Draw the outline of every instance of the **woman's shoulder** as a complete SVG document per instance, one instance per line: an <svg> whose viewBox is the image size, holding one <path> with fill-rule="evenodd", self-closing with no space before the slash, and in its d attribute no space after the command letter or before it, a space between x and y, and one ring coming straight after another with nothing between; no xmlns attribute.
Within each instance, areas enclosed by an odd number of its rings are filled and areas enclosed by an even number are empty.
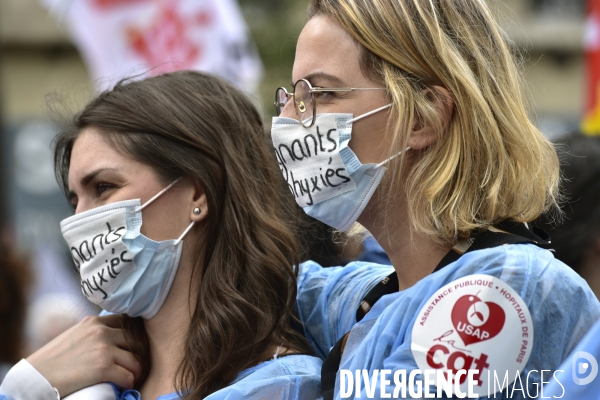
<svg viewBox="0 0 600 400"><path fill-rule="evenodd" d="M456 261L437 272L423 279L423 281L436 280L440 278L451 279L462 276L480 273L502 277L506 277L514 275L524 275L538 277L544 274L566 278L570 282L582 283L583 281L573 270L560 261L554 258L552 252L532 244L509 244L465 253ZM312 261L308 261L301 264L299 270L299 286L305 286L311 288L344 284L348 282L377 282L394 271L392 266L360 261L352 262L343 267L334 267L324 268Z"/></svg>
<svg viewBox="0 0 600 400"><path fill-rule="evenodd" d="M297 306L298 316L303 323L305 336L311 344L316 354L324 358L338 339L351 329L356 322L356 312L364 298L375 285L394 271L393 267L371 263L359 262L352 262L343 267L334 267L324 268L313 262L306 262L301 265L298 279Z"/></svg>
<svg viewBox="0 0 600 400"><path fill-rule="evenodd" d="M478 273L492 275L504 280L513 280L518 277L530 279L561 279L566 284L573 284L579 286L586 283L579 275L561 261L555 258L551 251L532 244L507 244L486 249L478 250L466 253L453 264L447 267L446 273L450 278Z"/></svg>
<svg viewBox="0 0 600 400"><path fill-rule="evenodd" d="M337 300L342 299L346 300L355 298L360 302L364 296L379 282L394 271L393 266L359 261L351 262L342 267L330 267L324 268L311 260L300 264L298 279L298 300L300 308L306 308L307 315L317 308L320 301L323 307L334 307L343 303ZM344 307L349 306L344 303ZM302 322L307 322L304 318Z"/></svg>
<svg viewBox="0 0 600 400"><path fill-rule="evenodd" d="M306 355L299 355L293 354L266 361L242 371L230 385L209 395L205 400L231 400L238 399L255 400L268 398L293 400L316 399L322 398L320 386L320 374L322 362L319 358ZM140 400L141 398L137 391L130 390L118 394L117 398L123 400ZM176 400L181 398L177 392L160 396L157 400Z"/></svg>
<svg viewBox="0 0 600 400"><path fill-rule="evenodd" d="M362 275L365 277L387 275L393 271L393 266L386 264L382 264L366 261L352 261L343 266L335 267L323 267L315 261L309 261L302 262L299 266L299 279L323 279L328 280L349 278L351 279L357 275Z"/></svg>
<svg viewBox="0 0 600 400"><path fill-rule="evenodd" d="M394 271L394 268L390 265L384 265L368 262L357 261L351 262L342 267L329 267L325 268L312 261L307 261L300 265L298 277L298 297L301 301L305 297L310 297L325 296L323 298L338 297L341 292L356 294L365 294L376 284Z"/></svg>
<svg viewBox="0 0 600 400"><path fill-rule="evenodd" d="M240 382L244 380L259 379L265 376L283 376L320 374L322 362L320 358L303 354L289 354L260 363L241 372L233 383Z"/></svg>
<svg viewBox="0 0 600 400"><path fill-rule="evenodd" d="M280 398L292 400L313 399L322 399L320 384L321 367L322 362L319 358L307 355L293 354L266 361L242 371L232 384L208 396L207 400L259 399L270 398Z"/></svg>
<svg viewBox="0 0 600 400"><path fill-rule="evenodd" d="M560 261L554 258L550 251L528 244L500 246L466 253L455 262L426 277L410 288L381 298L366 316L365 321L378 319L376 326L383 330L394 329L408 333L420 314L430 309L437 309L456 293L466 287L471 286L474 295L482 291L498 292L503 295L510 292L515 294L513 302L519 301L531 312L534 321L553 319L558 315L572 323L576 323L578 318L584 316L593 322L600 317L600 304L586 282L570 268ZM502 286L508 288L502 292Z"/></svg>

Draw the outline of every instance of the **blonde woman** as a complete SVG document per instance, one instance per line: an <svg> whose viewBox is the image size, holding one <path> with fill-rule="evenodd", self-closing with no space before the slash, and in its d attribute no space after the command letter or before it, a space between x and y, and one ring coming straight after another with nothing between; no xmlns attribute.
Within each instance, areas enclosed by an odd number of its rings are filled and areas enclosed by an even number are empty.
<svg viewBox="0 0 600 400"><path fill-rule="evenodd" d="M322 384L326 398L359 397L417 397L436 392L451 396L526 398L537 396L542 383L548 381L563 359L600 316L600 305L585 282L547 250L548 238L527 224L540 214L558 206L559 165L553 146L534 125L521 75L507 39L483 0L312 0L306 24L298 40L292 76L293 89L278 88L275 102L279 116L273 119L272 137L280 168L292 194L307 214L343 232L358 222L375 237L392 260L393 270L358 262L342 268L324 269L312 262L303 264L299 278L298 303L306 334L318 355L326 358L322 372Z"/></svg>

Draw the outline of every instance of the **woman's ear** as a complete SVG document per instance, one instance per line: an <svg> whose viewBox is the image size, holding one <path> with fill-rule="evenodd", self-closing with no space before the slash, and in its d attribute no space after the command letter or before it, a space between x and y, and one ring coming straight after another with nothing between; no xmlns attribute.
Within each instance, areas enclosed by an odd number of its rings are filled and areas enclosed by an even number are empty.
<svg viewBox="0 0 600 400"><path fill-rule="evenodd" d="M434 109L435 109L440 120L440 125L436 126L432 126L425 124L423 118L419 118L413 127L409 139L408 144L412 149L419 150L426 148L435 142L440 134L446 131L451 120L454 108L454 102L448 90L441 86L433 86L425 89L423 92L424 97L429 100ZM441 126L441 133L439 130Z"/></svg>
<svg viewBox="0 0 600 400"><path fill-rule="evenodd" d="M192 202L192 208L190 217L192 222L199 222L203 220L207 217L208 213L208 208L206 196L203 186L199 182L194 180L194 190Z"/></svg>

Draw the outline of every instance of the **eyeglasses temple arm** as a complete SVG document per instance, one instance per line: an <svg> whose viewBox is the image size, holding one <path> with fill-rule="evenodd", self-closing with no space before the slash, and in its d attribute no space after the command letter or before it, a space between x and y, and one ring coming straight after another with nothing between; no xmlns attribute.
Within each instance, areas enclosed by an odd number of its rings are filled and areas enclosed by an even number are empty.
<svg viewBox="0 0 600 400"><path fill-rule="evenodd" d="M312 93L317 92L327 92L331 91L336 92L344 92L360 90L385 90L385 88L313 88L309 91Z"/></svg>

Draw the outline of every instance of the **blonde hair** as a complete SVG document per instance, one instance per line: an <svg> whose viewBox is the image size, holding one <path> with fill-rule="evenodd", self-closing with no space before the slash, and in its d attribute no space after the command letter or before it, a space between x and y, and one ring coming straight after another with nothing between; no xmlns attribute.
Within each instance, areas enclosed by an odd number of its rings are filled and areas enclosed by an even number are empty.
<svg viewBox="0 0 600 400"><path fill-rule="evenodd" d="M420 155L420 159L403 179L407 190L410 222L413 230L430 236L439 243L450 244L476 230L485 228L502 220L528 222L558 203L559 163L554 147L534 125L523 78L517 66L506 36L494 19L484 0L312 0L308 16L325 15L333 18L364 48L360 67L366 76L385 85L392 103L392 113L398 117L391 127L395 133L390 155L406 147L412 127L416 125L432 127L438 139ZM449 90L455 107L447 127L431 96L443 96L436 86ZM394 187L400 184L399 175L405 164L405 156L392 163L386 178L387 195L394 196Z"/></svg>

